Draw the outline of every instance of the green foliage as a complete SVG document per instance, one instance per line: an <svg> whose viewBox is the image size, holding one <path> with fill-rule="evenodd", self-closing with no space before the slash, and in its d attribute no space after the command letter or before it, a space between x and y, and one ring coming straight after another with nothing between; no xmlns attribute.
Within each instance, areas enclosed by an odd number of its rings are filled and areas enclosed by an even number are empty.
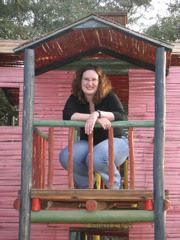
<svg viewBox="0 0 180 240"><path fill-rule="evenodd" d="M36 38L40 37L47 33L86 16L94 12L124 11L127 12L130 18L130 21L133 21L133 16L136 12L138 8L147 7L152 0L52 0L0 0L0 39L17 39L32 40ZM18 107L11 104L4 94L4 90L0 89L0 125L13 125L18 123Z"/></svg>
<svg viewBox="0 0 180 240"><path fill-rule="evenodd" d="M128 22L131 23L135 22L136 21L143 16L141 15L143 14L138 14L138 10L140 12L143 10L149 8L151 4L151 0L104 0L103 2L102 0L104 7L100 9L102 10L100 11L114 12L112 11L121 12L127 12L128 14Z"/></svg>
<svg viewBox="0 0 180 240"><path fill-rule="evenodd" d="M18 125L18 118L19 106L17 105L12 104L7 97L3 88L0 88L0 126L13 126Z"/></svg>
<svg viewBox="0 0 180 240"><path fill-rule="evenodd" d="M151 0L52 0L4 0L0 0L0 39L33 39L41 36L47 33L63 26L78 19L82 18L94 12L100 12L119 11L127 12L129 16L129 22L135 21L139 16L134 17L136 13L139 8L145 8L151 5L150 4Z"/></svg>
<svg viewBox="0 0 180 240"><path fill-rule="evenodd" d="M156 23L151 26L145 30L145 33L153 37L157 38L161 40L174 42L176 41L180 41L180 16L179 14L180 4L179 0L175 0L174 2L169 4L168 10L169 12L169 16L163 17L159 17Z"/></svg>
<svg viewBox="0 0 180 240"><path fill-rule="evenodd" d="M142 11L145 15L147 8L151 5L151 0L52 0L0 0L0 39L34 39L42 36L47 33L59 28L86 16L94 12L119 12L123 11L128 13L128 21L130 24L135 22L139 19L143 17ZM179 13L180 5L179 0L170 0L168 11L170 13L165 17L158 17L157 22L146 29L144 33L162 40L177 41L179 38L179 24L180 20Z"/></svg>

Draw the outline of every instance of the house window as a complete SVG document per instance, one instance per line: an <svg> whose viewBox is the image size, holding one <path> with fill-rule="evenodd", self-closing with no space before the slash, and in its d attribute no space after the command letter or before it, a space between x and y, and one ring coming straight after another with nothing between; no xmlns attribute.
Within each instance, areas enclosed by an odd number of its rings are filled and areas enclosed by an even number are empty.
<svg viewBox="0 0 180 240"><path fill-rule="evenodd" d="M12 88L0 87L0 126L17 126L19 123L19 88Z"/></svg>

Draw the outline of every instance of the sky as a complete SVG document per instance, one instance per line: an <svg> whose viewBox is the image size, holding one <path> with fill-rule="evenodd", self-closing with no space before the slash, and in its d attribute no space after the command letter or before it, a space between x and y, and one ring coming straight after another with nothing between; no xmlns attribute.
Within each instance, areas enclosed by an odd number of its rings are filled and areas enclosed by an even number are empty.
<svg viewBox="0 0 180 240"><path fill-rule="evenodd" d="M165 16L166 14L167 7L167 3L169 3L172 1L170 0L152 0L152 2L151 2L153 6L147 10L146 14L143 13L144 16L145 14L145 18L142 19L137 22L139 23L129 26L130 29L140 32L144 29L142 28L147 28L147 26L149 26L156 22L157 16L158 13L161 16Z"/></svg>

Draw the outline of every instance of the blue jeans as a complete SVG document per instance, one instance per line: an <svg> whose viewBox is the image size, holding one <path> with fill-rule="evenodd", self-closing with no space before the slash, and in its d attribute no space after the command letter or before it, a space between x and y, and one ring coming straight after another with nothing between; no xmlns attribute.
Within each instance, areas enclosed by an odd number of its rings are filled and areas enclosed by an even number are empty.
<svg viewBox="0 0 180 240"><path fill-rule="evenodd" d="M88 142L84 140L80 140L74 144L73 151L74 151L73 156L74 166L73 173L74 181L76 188L83 189L88 188ZM108 171L109 173L108 162L108 140L104 140L95 146L93 150L94 164L94 172L100 173L99 174L108 189L109 179ZM119 172L116 167L121 165L128 157L129 151L128 139L124 137L120 138L114 138L114 189L119 189L121 186L121 177ZM59 159L64 169L68 170L68 147L66 147L60 152Z"/></svg>

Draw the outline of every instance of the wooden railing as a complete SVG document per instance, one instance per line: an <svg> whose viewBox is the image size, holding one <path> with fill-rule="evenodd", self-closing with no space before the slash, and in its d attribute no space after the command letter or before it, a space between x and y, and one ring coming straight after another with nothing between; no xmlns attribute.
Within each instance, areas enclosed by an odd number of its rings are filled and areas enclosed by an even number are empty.
<svg viewBox="0 0 180 240"><path fill-rule="evenodd" d="M48 188L52 188L53 182L54 159L54 128L49 128L49 132L50 133L46 134L42 132L36 127L34 127L33 138L33 149L32 170L32 187L35 188L45 188L46 186L45 182L46 178L46 174L47 150L47 141L48 143L48 167L47 182L47 186Z"/></svg>
<svg viewBox="0 0 180 240"><path fill-rule="evenodd" d="M46 142L48 142L48 159L47 188L51 189L53 185L54 157L54 152L53 154L54 146L54 126L63 127L68 127L69 129L68 144L69 148L68 163L68 186L70 189L74 189L73 172L73 149L75 130L76 127L83 127L85 122L75 121L48 121L44 120L42 121L35 121L34 124L33 157L33 188L45 188L46 170L46 158L47 160L46 151ZM114 160L113 131L113 127L128 127L128 135L130 152L128 161L130 166L130 181L129 179L130 184L129 188L134 190L135 180L135 171L134 150L133 131L133 127L153 127L154 123L151 121L137 122L120 121L116 122L113 122L111 127L108 132L109 150L109 189L114 189ZM93 157L93 134L90 134L88 138L89 153L88 154L88 179L89 189L93 189L94 185L94 180ZM125 174L124 179L125 181L124 186L126 190L128 187L128 167L126 161L125 166ZM50 126L48 135L43 133L35 126ZM101 127L97 123L95 127Z"/></svg>
<svg viewBox="0 0 180 240"><path fill-rule="evenodd" d="M74 189L73 174L73 149L74 137L77 127L84 127L85 123L77 121L34 121L34 128L33 151L33 182L31 190L32 211L38 211L41 209L48 209L52 207L69 207L85 208L89 211L104 209L110 209L114 206L119 209L126 207L128 209L133 209L133 214L135 209L139 211L144 209L147 210L153 210L153 190L134 190L135 180L135 166L134 155L133 132L133 128L142 127L153 127L154 125L153 121L135 122L112 122L112 126L109 130L108 136L109 142L109 189L102 189L99 186L97 189L93 189L94 181L93 156L93 134L89 135L89 167L88 165L89 171L88 173L89 177L89 189L82 190ZM53 184L54 158L54 127L65 127L69 128L69 138L68 136L69 153L68 184L69 188L68 190L52 189ZM126 160L125 167L125 179L124 190L113 190L114 178L114 167L113 140L113 127L124 127L128 128L128 133L130 152L128 161L130 171L129 174L130 189L128 191L128 166ZM168 192L165 192L164 207L166 211L170 208L170 203L168 199ZM19 209L20 203L19 195L18 197L14 202L14 208ZM39 129L43 126L49 127L48 134L44 134ZM141 216L141 221L152 221L152 214L149 220L143 218L143 212ZM100 125L96 124L95 127L101 127ZM47 184L45 182L47 178Z"/></svg>

